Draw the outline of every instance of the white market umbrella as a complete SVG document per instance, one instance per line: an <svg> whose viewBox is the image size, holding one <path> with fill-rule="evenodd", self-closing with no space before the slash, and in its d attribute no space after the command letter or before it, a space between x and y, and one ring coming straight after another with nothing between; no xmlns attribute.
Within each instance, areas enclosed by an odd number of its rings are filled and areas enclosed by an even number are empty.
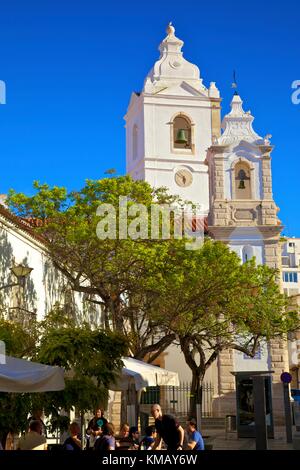
<svg viewBox="0 0 300 470"><path fill-rule="evenodd" d="M120 376L116 383L110 385L110 390L117 391L127 390L131 384L134 384L137 391L149 386L161 386L165 385L172 386L179 386L179 377L177 372L170 371L132 358L127 357L122 359L124 366L121 371Z"/></svg>
<svg viewBox="0 0 300 470"><path fill-rule="evenodd" d="M18 393L31 392L42 392L63 390L65 388L64 375L64 370L57 366L51 366L33 362L8 356L4 356L5 362L0 364L0 392L14 392Z"/></svg>

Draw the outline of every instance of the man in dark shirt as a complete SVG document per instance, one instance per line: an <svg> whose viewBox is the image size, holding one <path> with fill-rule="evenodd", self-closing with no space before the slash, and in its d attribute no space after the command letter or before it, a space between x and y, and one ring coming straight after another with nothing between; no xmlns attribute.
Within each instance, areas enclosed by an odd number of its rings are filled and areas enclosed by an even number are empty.
<svg viewBox="0 0 300 470"><path fill-rule="evenodd" d="M155 427L157 431L157 435L153 449L160 449L162 440L166 443L167 449L171 451L182 450L183 446L184 436L184 429L179 424L175 417L167 414L163 415L161 409L160 405L154 404L151 408L151 413L155 421Z"/></svg>

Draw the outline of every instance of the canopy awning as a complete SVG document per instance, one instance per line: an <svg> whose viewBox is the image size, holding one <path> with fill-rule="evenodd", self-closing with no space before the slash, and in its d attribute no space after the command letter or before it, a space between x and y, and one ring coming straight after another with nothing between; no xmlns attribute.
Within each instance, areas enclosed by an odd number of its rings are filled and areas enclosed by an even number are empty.
<svg viewBox="0 0 300 470"><path fill-rule="evenodd" d="M132 358L127 357L122 359L124 364L118 381L110 386L110 389L116 391L127 390L131 384L134 384L137 391L149 386L161 386L165 385L172 386L179 386L179 380L178 373L161 368Z"/></svg>
<svg viewBox="0 0 300 470"><path fill-rule="evenodd" d="M0 392L17 392L21 393L28 392L36 392L57 391L65 388L64 375L64 370L57 366L51 366L33 362L8 356L5 356L5 363L0 363Z"/></svg>

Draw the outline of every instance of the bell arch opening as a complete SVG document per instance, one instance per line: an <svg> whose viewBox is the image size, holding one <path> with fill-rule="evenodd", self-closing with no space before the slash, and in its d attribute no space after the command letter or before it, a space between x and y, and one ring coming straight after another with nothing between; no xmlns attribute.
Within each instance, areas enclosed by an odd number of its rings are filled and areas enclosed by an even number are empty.
<svg viewBox="0 0 300 470"><path fill-rule="evenodd" d="M191 121L185 116L179 115L174 118L173 123L173 149L192 149L191 128Z"/></svg>
<svg viewBox="0 0 300 470"><path fill-rule="evenodd" d="M234 189L235 199L252 199L251 182L251 169L248 163L243 161L237 163L234 168Z"/></svg>

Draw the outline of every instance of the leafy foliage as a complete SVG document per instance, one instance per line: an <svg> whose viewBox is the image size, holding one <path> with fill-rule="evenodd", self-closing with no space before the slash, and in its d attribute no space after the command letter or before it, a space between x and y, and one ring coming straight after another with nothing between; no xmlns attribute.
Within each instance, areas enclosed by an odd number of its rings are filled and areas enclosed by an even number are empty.
<svg viewBox="0 0 300 470"><path fill-rule="evenodd" d="M152 312L176 335L185 359L193 374L191 394L200 401L202 383L206 371L215 360L222 350L233 348L253 357L259 346L266 341L276 337L281 337L288 332L299 327L299 310L295 305L291 305L288 298L279 291L277 270L264 266L256 266L254 258L245 264L241 264L239 257L224 244L207 239L201 249L189 252L177 244L177 249L173 251L172 260L174 267L173 273L169 270L168 289L161 293L161 302L152 308Z"/></svg>
<svg viewBox="0 0 300 470"><path fill-rule="evenodd" d="M169 203L177 199L168 195L164 187L154 191L145 181L133 181L129 176L105 178L97 181L87 180L85 185L80 191L68 193L64 188L51 187L35 182L36 195L28 196L10 191L9 203L11 208L20 216L32 221L34 227L48 242L49 253L55 266L65 275L74 290L86 294L91 302L100 304L103 309L104 323L106 330L117 330L127 336L131 353L141 359L150 354L152 359L161 353L174 340L174 335L166 331L162 332L157 323L153 322L147 313L148 307L156 293L157 286L164 281L163 271L167 269L167 264L169 246L167 240L162 241L125 238L119 238L119 226L117 225L117 238L101 240L97 235L97 226L100 219L97 213L98 206L102 203L112 204L119 219L120 213L119 196L127 197L129 208L135 203L144 204L148 209L152 204ZM129 222L133 220L135 216L129 216ZM151 218L147 229L150 230ZM128 325L132 326L128 332Z"/></svg>
<svg viewBox="0 0 300 470"><path fill-rule="evenodd" d="M242 265L238 256L222 243L207 239L200 250L186 250L185 240L174 239L172 230L170 239L135 239L120 237L120 230L118 225L115 239L98 239L97 234L98 219L97 208L102 203L112 204L119 221L122 210L119 201L120 196L128 198L130 208L133 203L141 203L149 209L151 204L181 202L167 193L166 188L153 189L144 181L133 181L129 176L105 178L97 181L87 180L81 191L68 193L65 189L35 183L36 194L30 197L11 191L9 201L11 209L21 216L34 221L35 228L47 241L50 255L55 266L65 274L75 291L86 293L91 302L99 303L103 308L105 332L117 331L126 336L131 354L137 358L151 361L176 339L193 374L192 390L197 397L206 371L223 349L233 348L253 356L261 343L298 327L298 308L290 306L287 298L280 292L277 282L278 272L265 266L256 266L254 259ZM82 366L89 378L89 373L78 351L85 351L86 340L92 349L97 341L85 328L76 335L65 326L59 334L48 332L48 339L44 339L41 350L50 361L60 360L68 369L71 363L79 370ZM128 215L129 225L135 216ZM150 226L148 217L146 234ZM97 365L93 364L97 375Z"/></svg>
<svg viewBox="0 0 300 470"><path fill-rule="evenodd" d="M70 319L60 309L49 313L41 326L41 336L37 359L40 362L65 368L65 390L58 392L44 393L44 408L47 413L52 415L52 427L66 425L61 423L59 413L62 409L68 411L74 408L81 414L98 406L107 404L109 385L116 379L116 375L122 367L121 357L127 354L127 345L123 336L115 332L104 331L100 329L93 330L88 324L77 325L75 321Z"/></svg>
<svg viewBox="0 0 300 470"><path fill-rule="evenodd" d="M24 357L32 357L35 353L37 334L36 323L31 323L30 328L24 328L21 324L7 320L2 316L0 316L0 340L5 343L6 350L6 354L21 358Z"/></svg>
<svg viewBox="0 0 300 470"><path fill-rule="evenodd" d="M9 431L14 432L25 431L27 427L27 416L35 409L44 409L45 415L51 415L52 430L58 427L62 430L66 429L69 423L66 417L61 415L62 410L67 411L75 407L79 413L83 413L107 402L109 384L114 381L122 365L121 357L127 354L127 346L123 336L117 333L100 330L92 330L88 324L78 325L60 309L54 309L39 326L37 336L35 328L32 335L19 324L8 322L4 320L0 320L0 339L5 341L7 346L7 354L12 354L21 357L33 357L37 361L45 364L56 365L64 368L66 372L65 389L57 392L22 394L0 393L0 437L6 435ZM29 354L29 344L31 349Z"/></svg>

